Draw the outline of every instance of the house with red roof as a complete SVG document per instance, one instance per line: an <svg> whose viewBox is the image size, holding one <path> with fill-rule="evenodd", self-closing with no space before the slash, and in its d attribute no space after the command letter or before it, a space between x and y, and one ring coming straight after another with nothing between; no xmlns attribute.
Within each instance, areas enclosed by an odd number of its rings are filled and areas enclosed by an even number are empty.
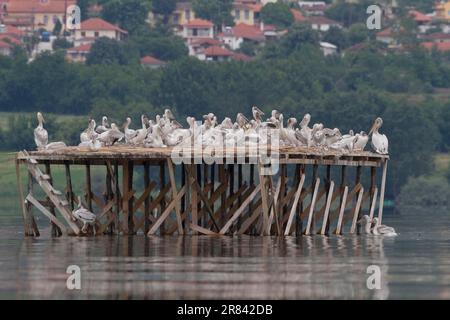
<svg viewBox="0 0 450 320"><path fill-rule="evenodd" d="M15 26L22 29L29 29L33 28L36 30L42 28L51 31L53 30L57 21L64 25L65 23L64 19L67 7L71 5L76 4L76 0L9 0L4 2L4 6L2 9L2 23Z"/></svg>
<svg viewBox="0 0 450 320"><path fill-rule="evenodd" d="M256 1L236 0L233 4L232 11L231 9L231 14L234 20L235 24L242 24L252 25L259 24L261 19L260 20L260 15L262 8L265 5Z"/></svg>
<svg viewBox="0 0 450 320"><path fill-rule="evenodd" d="M214 39L214 24L208 20L200 19L194 19L189 21L183 25L183 29L181 35L186 40L189 45L193 40L201 38L207 38Z"/></svg>
<svg viewBox="0 0 450 320"><path fill-rule="evenodd" d="M323 16L312 16L307 19L310 23L313 30L321 31L324 32L328 31L331 27L335 27L342 28L342 25L338 22L334 20L327 18Z"/></svg>
<svg viewBox="0 0 450 320"><path fill-rule="evenodd" d="M301 11L296 9L292 9L290 10L294 18L294 22L297 23L301 23L306 21L306 19L303 15Z"/></svg>
<svg viewBox="0 0 450 320"><path fill-rule="evenodd" d="M422 45L421 46L431 51L432 50L436 50L440 52L450 52L450 43L448 42L437 42L439 43L433 42L424 42L420 44Z"/></svg>
<svg viewBox="0 0 450 320"><path fill-rule="evenodd" d="M233 27L229 27L225 28L224 32L218 35L218 38L225 44L233 50L239 49L244 42L260 43L265 41L264 31L260 29L262 28L257 26L240 23Z"/></svg>
<svg viewBox="0 0 450 320"><path fill-rule="evenodd" d="M389 27L381 31L376 34L376 40L390 45L396 43L395 34L395 33L391 27Z"/></svg>
<svg viewBox="0 0 450 320"><path fill-rule="evenodd" d="M105 37L119 41L125 38L128 34L128 32L100 18L91 18L81 22L80 28L75 30L74 33L75 43L80 44L93 43L97 39L101 37Z"/></svg>
<svg viewBox="0 0 450 320"><path fill-rule="evenodd" d="M26 34L21 30L13 26L7 25L0 25L0 41L6 42L8 44L22 46L23 44L23 38ZM5 49L6 51L6 45L5 47L4 45Z"/></svg>
<svg viewBox="0 0 450 320"><path fill-rule="evenodd" d="M140 59L140 61L141 65L146 68L155 69L157 69L165 66L166 64L166 62L160 60L154 57L150 56L145 56Z"/></svg>
<svg viewBox="0 0 450 320"><path fill-rule="evenodd" d="M202 53L205 49L211 46L222 46L223 44L220 40L211 38L195 38L197 39L192 39L188 46L189 50L189 55L193 56L197 56Z"/></svg>
<svg viewBox="0 0 450 320"><path fill-rule="evenodd" d="M212 61L228 61L234 56L234 52L220 46L211 46L205 49L204 49L202 53L198 55L199 60Z"/></svg>
<svg viewBox="0 0 450 320"><path fill-rule="evenodd" d="M91 44L89 43L85 43L66 50L66 59L71 62L75 62L84 63L91 49Z"/></svg>
<svg viewBox="0 0 450 320"><path fill-rule="evenodd" d="M409 10L409 15L416 23L420 32L425 33L428 29L432 28L432 27L431 23L433 19L429 16L419 11L415 10Z"/></svg>

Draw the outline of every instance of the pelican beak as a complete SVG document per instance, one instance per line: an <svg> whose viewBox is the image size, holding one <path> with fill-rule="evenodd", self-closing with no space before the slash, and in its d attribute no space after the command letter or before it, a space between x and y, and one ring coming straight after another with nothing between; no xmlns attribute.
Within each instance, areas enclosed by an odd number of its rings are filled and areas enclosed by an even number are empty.
<svg viewBox="0 0 450 320"><path fill-rule="evenodd" d="M374 122L370 130L368 135L371 135L374 131L376 127L376 122Z"/></svg>

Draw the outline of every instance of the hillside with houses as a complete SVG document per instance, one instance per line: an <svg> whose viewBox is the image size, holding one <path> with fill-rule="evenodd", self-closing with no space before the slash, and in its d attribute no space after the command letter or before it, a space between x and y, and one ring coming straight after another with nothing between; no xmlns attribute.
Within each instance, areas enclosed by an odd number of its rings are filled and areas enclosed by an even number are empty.
<svg viewBox="0 0 450 320"><path fill-rule="evenodd" d="M74 30L67 30L65 24L67 8L78 2L74 0L0 0L0 55L11 55L15 47L25 49L30 60L45 51L53 51L61 48L65 50L67 61L84 63L89 55L93 44L100 38L107 38L118 42L129 41L153 30L164 28L164 36L168 33L177 41L183 42L189 55L204 61L250 61L256 58L264 46L276 42L285 36L293 25L304 24L319 33L319 46L324 55L343 54L348 50L353 51L362 49L372 39L382 44L381 50L407 51L409 43L405 43L405 38L417 41L424 49L445 52L450 51L450 2L434 2L427 12L421 12L413 6L400 7L397 1L379 1L383 13L381 30L370 32L364 26L367 15L364 10L370 2L366 1L290 1L262 0L210 1L221 3L217 6L205 5L206 1L157 1L143 0L123 1L79 0L78 4L82 8L80 25ZM144 67L157 68L165 65L164 56L156 51L138 57ZM142 24L127 31L127 23L121 23L121 14L117 10L128 10L127 14ZM218 15L214 10L228 10Z"/></svg>

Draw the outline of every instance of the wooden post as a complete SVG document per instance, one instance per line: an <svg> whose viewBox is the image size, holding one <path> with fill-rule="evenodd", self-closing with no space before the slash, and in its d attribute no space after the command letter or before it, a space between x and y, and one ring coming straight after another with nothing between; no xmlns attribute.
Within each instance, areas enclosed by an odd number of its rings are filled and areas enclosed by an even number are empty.
<svg viewBox="0 0 450 320"><path fill-rule="evenodd" d="M144 205L144 233L147 234L149 230L150 226L150 215L151 213L149 209L150 203L150 194L145 198ZM145 160L144 165L144 188L145 190L148 186L150 182L150 169L149 162Z"/></svg>
<svg viewBox="0 0 450 320"><path fill-rule="evenodd" d="M70 165L68 161L65 162L66 183L66 197L68 202L69 202L71 209L72 210L74 210L74 200L72 184L71 173L70 169Z"/></svg>
<svg viewBox="0 0 450 320"><path fill-rule="evenodd" d="M380 198L379 202L378 219L378 224L381 224L382 222L382 218L384 205L385 187L386 182L387 170L388 161L386 158L383 164L382 181L381 180Z"/></svg>
<svg viewBox="0 0 450 320"><path fill-rule="evenodd" d="M85 167L86 171L86 200L88 207L89 211L93 212L92 203L92 195L91 176L90 165L88 164L87 163Z"/></svg>
<svg viewBox="0 0 450 320"><path fill-rule="evenodd" d="M191 188L191 201L192 213L191 220L190 224L196 226L198 225L198 200L197 191L195 188ZM197 178L197 173L196 166L195 164L191 164L190 177L190 181L191 181L190 185L194 184L193 183ZM194 235L198 234L197 230L193 230L192 233Z"/></svg>
<svg viewBox="0 0 450 320"><path fill-rule="evenodd" d="M317 195L319 187L320 182L320 178L316 178L315 182L314 191L312 195L312 199L311 201L308 219L307 226L305 231L305 235L309 235L311 234L311 230L313 227L313 218L316 200L317 200Z"/></svg>
<svg viewBox="0 0 450 320"><path fill-rule="evenodd" d="M106 178L105 176L106 182L105 203L107 206L110 202L110 201L114 199L114 196L112 188L112 175L107 165L106 166ZM111 220L113 213L112 214L112 209L109 209L108 212L107 217L107 221L111 223L109 223L107 233L111 235L114 234L115 230L114 220Z"/></svg>
<svg viewBox="0 0 450 320"><path fill-rule="evenodd" d="M308 223L310 230L315 228L314 209L317 193L318 192L313 192L311 195L311 201L310 212L312 212L312 216L308 218ZM318 174L318 166L319 165L315 164L313 166L313 170L311 184L311 190L315 189L315 185L319 186L318 185L316 181ZM305 234L310 234L309 232L307 233L305 231ZM319 179L319 185L320 183L320 177Z"/></svg>
<svg viewBox="0 0 450 320"><path fill-rule="evenodd" d="M160 163L160 175L159 173L160 179L160 190L164 190L163 189L166 183L165 174L165 165L164 161L161 165ZM164 197L160 203L160 215L162 214L166 207L166 202ZM166 224L164 220L160 226L160 235L164 235L166 232L166 228L165 226Z"/></svg>
<svg viewBox="0 0 450 320"><path fill-rule="evenodd" d="M114 174L115 194L116 205L115 208L115 221L114 223L117 230L117 232L119 232L123 229L120 222L121 202L120 188L119 183L119 167L118 162L114 162Z"/></svg>
<svg viewBox="0 0 450 320"><path fill-rule="evenodd" d="M334 181L330 181L329 186L327 200L324 215L323 219L322 228L320 233L321 235L325 235L328 231L329 227L329 222L328 220L329 212L334 191Z"/></svg>
<svg viewBox="0 0 450 320"><path fill-rule="evenodd" d="M361 187L358 197L353 216L352 226L351 227L350 234L354 234L357 229L358 228L356 228L360 210L362 199L364 193L364 189L365 188Z"/></svg>
<svg viewBox="0 0 450 320"><path fill-rule="evenodd" d="M32 236L33 234L32 230L31 229L31 221L29 212L27 208L27 205L25 201L25 197L23 192L22 183L20 172L20 166L18 161L17 158L15 163L16 167L16 174L18 190L22 210L24 226L24 232L25 236Z"/></svg>
<svg viewBox="0 0 450 320"><path fill-rule="evenodd" d="M170 182L171 183L172 195L174 199L177 198L177 190L175 174L173 164L170 158L167 158L167 163ZM181 211L180 204L178 201L175 206L177 224L178 228L178 232L179 236L184 234L183 229L181 217Z"/></svg>
<svg viewBox="0 0 450 320"><path fill-rule="evenodd" d="M291 228L292 222L296 213L298 214L297 208L298 206L298 202L300 198L303 187L303 186L305 179L305 174L303 173L302 175L295 194L293 205L291 209L290 215L287 223L284 235L287 236L290 234L290 230Z"/></svg>
<svg viewBox="0 0 450 320"><path fill-rule="evenodd" d="M56 224L52 222L51 225L52 226L51 230L52 236L57 237L62 235L62 231L61 230ZM51 174L50 162L45 162L45 173L49 176L49 180L48 181L51 186L53 186L53 180ZM49 210L52 215L56 217L56 214L55 209L52 203L51 202L49 197L47 197L46 200L49 205L50 210Z"/></svg>
<svg viewBox="0 0 450 320"><path fill-rule="evenodd" d="M346 204L347 200L348 190L348 186L345 186L342 197L341 198L341 203L338 220L336 231L336 234L339 235L342 233L342 225L344 214Z"/></svg>

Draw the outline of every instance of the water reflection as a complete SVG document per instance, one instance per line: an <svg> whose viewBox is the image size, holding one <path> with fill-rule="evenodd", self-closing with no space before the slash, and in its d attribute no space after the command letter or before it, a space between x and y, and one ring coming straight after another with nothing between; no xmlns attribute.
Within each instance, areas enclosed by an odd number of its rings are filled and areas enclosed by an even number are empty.
<svg viewBox="0 0 450 320"><path fill-rule="evenodd" d="M103 299L242 299L304 299L308 298L339 299L450 298L450 237L448 225L440 224L441 229L432 231L439 236L432 239L428 233L418 239L417 225L409 227L396 217L389 223L400 230L401 236L392 239L373 236L350 236L258 237L214 237L198 236L176 237L118 237L38 239L24 238L14 226L4 232L0 244L0 298ZM66 267L74 264L80 266L82 271L82 291L71 291L66 288ZM381 290L369 290L366 285L368 265L378 265L381 272Z"/></svg>

